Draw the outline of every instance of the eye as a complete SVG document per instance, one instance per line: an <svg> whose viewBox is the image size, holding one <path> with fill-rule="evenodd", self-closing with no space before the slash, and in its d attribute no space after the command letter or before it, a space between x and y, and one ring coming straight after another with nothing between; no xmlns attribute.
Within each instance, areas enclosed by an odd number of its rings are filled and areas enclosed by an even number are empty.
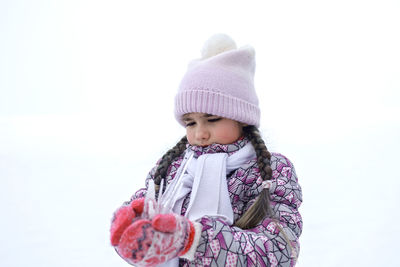
<svg viewBox="0 0 400 267"><path fill-rule="evenodd" d="M185 126L188 127L195 125L195 122L187 122Z"/></svg>
<svg viewBox="0 0 400 267"><path fill-rule="evenodd" d="M221 120L223 118L212 118L207 120L209 121L207 122L216 122Z"/></svg>

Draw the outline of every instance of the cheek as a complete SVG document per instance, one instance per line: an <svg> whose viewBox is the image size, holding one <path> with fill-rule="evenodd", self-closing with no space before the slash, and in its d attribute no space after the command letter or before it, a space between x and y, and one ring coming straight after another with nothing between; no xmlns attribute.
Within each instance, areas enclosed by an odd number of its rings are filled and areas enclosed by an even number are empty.
<svg viewBox="0 0 400 267"><path fill-rule="evenodd" d="M226 127L228 128L223 128L216 132L216 138L219 139L219 143L225 144L229 144L234 142L238 140L242 135L241 128L239 127Z"/></svg>
<svg viewBox="0 0 400 267"><path fill-rule="evenodd" d="M237 132L229 131L231 132L226 132L221 135L220 137L224 142L225 143L232 143L236 141L240 136Z"/></svg>
<svg viewBox="0 0 400 267"><path fill-rule="evenodd" d="M186 128L186 136L188 140L189 144L193 145L194 138L194 134L193 131L189 130L189 128Z"/></svg>

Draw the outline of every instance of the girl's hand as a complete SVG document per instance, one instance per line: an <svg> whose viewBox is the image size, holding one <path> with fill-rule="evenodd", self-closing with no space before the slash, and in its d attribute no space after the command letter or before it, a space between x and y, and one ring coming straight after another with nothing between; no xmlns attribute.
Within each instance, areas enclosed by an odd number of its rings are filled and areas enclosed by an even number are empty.
<svg viewBox="0 0 400 267"><path fill-rule="evenodd" d="M114 215L112 222L110 231L111 235L111 244L116 247L119 243L122 235L126 228L130 226L134 220L136 218L141 215L143 211L144 203L144 198L140 198L132 201L129 206L124 206L117 210Z"/></svg>
<svg viewBox="0 0 400 267"><path fill-rule="evenodd" d="M157 214L152 220L140 219L131 224L122 234L119 244L116 249L120 256L128 262L137 266L155 266L176 257L185 254L193 245L196 232L194 224L185 217L174 214Z"/></svg>

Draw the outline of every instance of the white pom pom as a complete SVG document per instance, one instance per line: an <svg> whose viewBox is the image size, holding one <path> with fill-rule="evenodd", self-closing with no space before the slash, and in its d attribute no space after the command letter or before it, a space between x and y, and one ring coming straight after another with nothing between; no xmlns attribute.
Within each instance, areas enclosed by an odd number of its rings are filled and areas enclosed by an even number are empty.
<svg viewBox="0 0 400 267"><path fill-rule="evenodd" d="M232 38L225 34L216 34L207 40L202 49L201 54L202 55L202 59L205 59L216 55L226 51L232 50L237 48L235 41Z"/></svg>

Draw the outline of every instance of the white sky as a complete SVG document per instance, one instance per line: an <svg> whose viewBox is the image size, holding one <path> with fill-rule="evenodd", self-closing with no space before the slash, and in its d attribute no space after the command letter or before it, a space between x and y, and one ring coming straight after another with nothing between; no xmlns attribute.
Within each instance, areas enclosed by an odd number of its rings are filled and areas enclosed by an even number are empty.
<svg viewBox="0 0 400 267"><path fill-rule="evenodd" d="M89 1L1 0L0 9L0 200L3 217L0 228L7 233L0 250L0 266L126 266L107 244L107 231L112 210L142 185L147 172L158 158L185 133L173 117L173 100L177 87L189 61L198 57L204 41L214 33L222 32L231 35L239 46L250 44L256 48L256 86L262 112L261 129L270 149L285 154L294 162L303 187L304 201L302 212L305 222L299 266L386 266L396 262L394 249L400 236L391 221L400 216L391 214L400 202L399 175L396 171L400 137L400 1L210 1Z"/></svg>

